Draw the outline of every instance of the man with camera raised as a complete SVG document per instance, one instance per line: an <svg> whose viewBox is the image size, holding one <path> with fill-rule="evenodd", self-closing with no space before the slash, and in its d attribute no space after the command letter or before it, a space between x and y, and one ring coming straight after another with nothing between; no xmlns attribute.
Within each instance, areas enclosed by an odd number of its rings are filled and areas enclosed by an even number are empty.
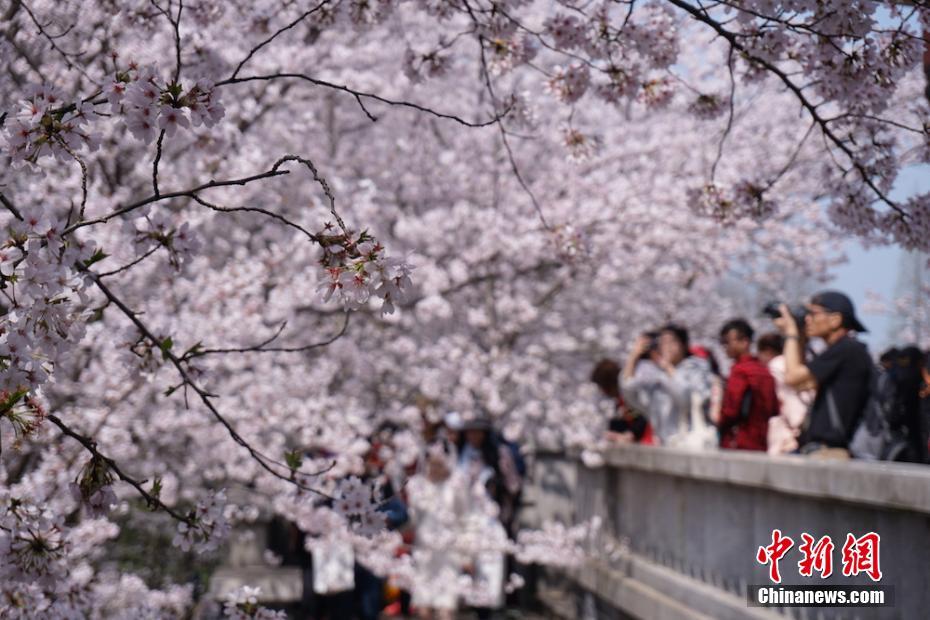
<svg viewBox="0 0 930 620"><path fill-rule="evenodd" d="M868 331L856 317L852 302L845 294L834 291L825 291L814 295L803 314L803 328L808 338L821 338L828 347L810 360L806 362L800 342L800 328L798 320L786 305L780 305L781 316L774 322L785 336L785 381L797 389L816 389L816 396L808 414L807 427L801 437L801 453L821 458L849 458L849 444L860 421L869 396L872 361L865 344L852 337L850 333Z"/></svg>

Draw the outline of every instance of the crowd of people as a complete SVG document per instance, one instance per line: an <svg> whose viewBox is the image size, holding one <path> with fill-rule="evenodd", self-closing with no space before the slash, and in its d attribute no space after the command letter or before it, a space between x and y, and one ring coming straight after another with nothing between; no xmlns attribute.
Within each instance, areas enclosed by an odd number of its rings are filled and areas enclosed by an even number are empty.
<svg viewBox="0 0 930 620"><path fill-rule="evenodd" d="M294 546L310 550L310 557L296 557L292 563L305 567L304 607L306 615L317 620L394 617L415 617L440 620L453 617L459 609L467 608L480 618L490 618L504 606L514 561L509 552L526 470L522 454L515 444L506 440L487 417L447 412L437 422L424 415L417 442L419 455L405 466L397 466L406 460L397 456L399 438L409 431L385 424L371 437L362 482L375 489L387 528L401 532L404 543L388 578L378 576L357 558L350 540L308 536ZM389 464L382 456L392 452Z"/></svg>
<svg viewBox="0 0 930 620"><path fill-rule="evenodd" d="M825 291L813 296L808 304L794 309L782 304L769 309L773 330L758 337L748 321L739 317L726 321L719 330L719 344L730 363L725 377L711 350L691 344L687 329L674 323L639 335L624 365L608 358L597 363L591 378L615 407L606 432L610 441L704 449L723 448L838 459L857 458L930 463L930 371L927 354L915 346L888 349L875 364L865 344L854 335L866 331L848 297L837 291Z"/></svg>
<svg viewBox="0 0 930 620"><path fill-rule="evenodd" d="M815 295L804 307L779 306L769 309L772 330L759 336L747 320L734 317L719 328L719 348L726 356L725 373L710 349L691 343L686 327L671 323L639 335L623 365L608 358L597 363L591 377L610 402L611 413L606 434L609 441L699 449L732 449L836 459L866 458L927 463L930 452L930 370L927 355L915 346L888 350L876 364L856 334L866 331L847 296L832 290ZM503 608L514 567L512 542L527 468L519 447L503 437L488 418L478 414L440 413L432 402L431 415L421 406L422 420L415 430L386 423L370 439L361 482L376 490L385 526L403 535L402 555L381 578L361 561L350 540L302 535L297 546L311 553L292 562L305 567L305 605L311 618L373 618L399 616L445 620L466 607L483 619ZM408 456L399 455L406 443Z"/></svg>

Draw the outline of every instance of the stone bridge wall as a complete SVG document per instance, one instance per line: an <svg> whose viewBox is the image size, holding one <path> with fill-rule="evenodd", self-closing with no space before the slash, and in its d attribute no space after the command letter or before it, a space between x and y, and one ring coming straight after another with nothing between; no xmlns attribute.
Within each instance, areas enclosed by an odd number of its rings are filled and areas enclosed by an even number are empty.
<svg viewBox="0 0 930 620"><path fill-rule="evenodd" d="M569 579L577 595L575 617L664 619L697 618L901 619L930 618L930 467L879 463L813 461L797 457L777 457L732 451L703 453L642 446L622 446L609 449L604 467L588 469L574 456L539 454L535 460L525 519L530 526L550 517L572 524L598 515L603 520L603 532L593 549L595 558L583 568L559 576L547 571L548 578ZM783 584L872 584L868 577L842 577L841 549L848 531L858 536L873 530L881 535L882 584L895 586L894 608L818 608L771 610L746 606L746 585L768 583L768 569L755 561L756 548L770 543L773 528L795 539L795 545L781 562ZM834 575L826 580L800 577L797 565L801 532L808 532L816 538L829 534L834 542ZM622 540L621 551L609 551Z"/></svg>

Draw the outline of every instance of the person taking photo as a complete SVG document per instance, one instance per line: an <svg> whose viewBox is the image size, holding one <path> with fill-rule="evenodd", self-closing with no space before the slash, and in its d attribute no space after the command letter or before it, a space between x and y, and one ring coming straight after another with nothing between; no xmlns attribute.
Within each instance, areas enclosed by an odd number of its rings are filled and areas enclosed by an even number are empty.
<svg viewBox="0 0 930 620"><path fill-rule="evenodd" d="M781 316L774 321L785 337L785 381L798 390L813 389L817 392L807 420L807 428L802 432L800 452L816 458L850 458L849 444L859 423L868 400L872 361L865 344L854 338L852 333L868 331L856 316L853 304L845 294L834 291L824 291L814 295L806 307L807 311L803 326L799 325L787 306L781 305ZM820 338L826 343L826 349L808 361L804 360L804 353L800 341L802 327L808 338Z"/></svg>

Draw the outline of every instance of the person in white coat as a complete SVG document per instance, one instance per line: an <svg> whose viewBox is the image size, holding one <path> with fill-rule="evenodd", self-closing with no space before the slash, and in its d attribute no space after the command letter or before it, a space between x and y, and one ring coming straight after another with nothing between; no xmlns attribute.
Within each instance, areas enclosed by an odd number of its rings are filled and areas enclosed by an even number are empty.
<svg viewBox="0 0 930 620"><path fill-rule="evenodd" d="M411 478L407 485L407 494L410 507L410 515L415 531L412 556L415 575L412 587L412 604L417 607L421 618L428 620L452 620L458 605L462 560L453 545L459 533L462 508L459 489L461 485L454 467L454 456L448 449L448 443L436 442L427 448L422 471Z"/></svg>

